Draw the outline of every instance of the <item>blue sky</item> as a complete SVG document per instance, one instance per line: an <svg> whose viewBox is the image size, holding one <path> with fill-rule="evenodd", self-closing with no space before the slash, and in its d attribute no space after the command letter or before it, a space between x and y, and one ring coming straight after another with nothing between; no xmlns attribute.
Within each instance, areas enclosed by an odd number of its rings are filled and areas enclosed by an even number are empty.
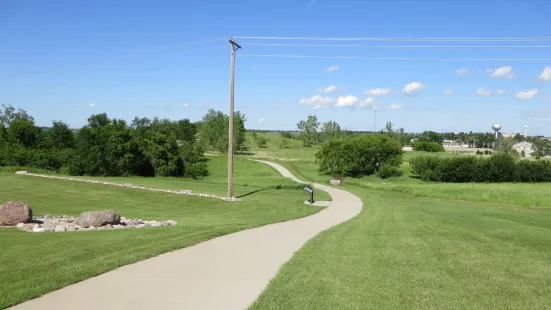
<svg viewBox="0 0 551 310"><path fill-rule="evenodd" d="M333 0L255 1L58 1L0 0L0 103L27 109L40 125L50 125L52 120L62 120L74 127L82 126L90 114L104 112L113 117L129 120L136 116L199 120L211 107L227 113L229 96L229 36L344 38L484 38L551 37L550 19L551 1L412 1L337 1ZM346 129L371 131L376 108L378 130L388 120L412 133L425 130L446 131L489 131L492 123L501 122L504 132L520 132L526 124L531 134L551 135L551 69L544 71L551 61L440 61L254 57L243 54L422 58L551 58L551 48L372 48L376 46L417 45L486 45L551 46L551 42L464 43L332 41L287 41L237 39L242 46L236 61L235 106L247 115L247 128L274 129L294 129L297 121L315 113L321 121L336 120ZM362 47L265 46L252 43L358 45Z"/></svg>

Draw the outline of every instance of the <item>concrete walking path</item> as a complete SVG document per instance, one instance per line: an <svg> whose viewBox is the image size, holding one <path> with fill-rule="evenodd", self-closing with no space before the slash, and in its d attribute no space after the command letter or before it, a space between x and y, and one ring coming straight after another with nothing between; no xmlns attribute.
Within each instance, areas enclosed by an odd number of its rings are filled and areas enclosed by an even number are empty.
<svg viewBox="0 0 551 310"><path fill-rule="evenodd" d="M223 236L116 269L98 276L77 283L16 306L10 309L77 309L81 310L114 309L190 309L196 310L219 309L229 310L236 309L245 309L255 301L284 263L288 261L307 241L323 231L356 216L362 210L362 201L351 193L329 186L314 184L314 187L327 191L333 199L327 208L313 215L303 218L242 231ZM257 160L275 168L285 177L301 182L286 169L278 164Z"/></svg>

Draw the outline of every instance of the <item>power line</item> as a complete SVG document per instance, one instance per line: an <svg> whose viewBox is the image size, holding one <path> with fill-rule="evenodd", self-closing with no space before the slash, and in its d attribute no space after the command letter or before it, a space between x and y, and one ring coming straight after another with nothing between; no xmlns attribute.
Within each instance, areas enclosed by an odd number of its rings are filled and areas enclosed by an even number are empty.
<svg viewBox="0 0 551 310"><path fill-rule="evenodd" d="M311 47L352 47L375 48L551 48L551 46L541 45L476 45L372 45L350 44L306 44L284 43L246 43L246 45L261 46L288 46Z"/></svg>
<svg viewBox="0 0 551 310"><path fill-rule="evenodd" d="M240 37L233 37L236 39L263 40L292 40L315 41L393 41L416 42L491 42L520 42L551 41L551 37L532 37L500 38L379 38L375 37L361 38L333 38L297 37L281 37L244 36Z"/></svg>
<svg viewBox="0 0 551 310"><path fill-rule="evenodd" d="M408 60L431 61L551 61L551 58L427 58L405 57L372 57L350 56L323 56L301 55L288 55L266 54L236 54L240 56L253 57L263 57L286 58L302 58L335 59L349 59L372 60Z"/></svg>

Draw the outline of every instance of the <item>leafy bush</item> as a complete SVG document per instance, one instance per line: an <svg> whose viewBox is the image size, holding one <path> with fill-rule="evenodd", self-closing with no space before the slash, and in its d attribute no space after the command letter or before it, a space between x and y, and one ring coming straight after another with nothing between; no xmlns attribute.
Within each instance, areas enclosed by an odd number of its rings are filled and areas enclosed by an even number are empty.
<svg viewBox="0 0 551 310"><path fill-rule="evenodd" d="M413 173L419 176L425 181L452 182L462 183L471 182L551 182L551 161L545 160L538 161L522 160L516 160L512 154L501 153L497 153L487 158L471 156L463 156L448 158L433 156L420 156L410 159L410 164Z"/></svg>
<svg viewBox="0 0 551 310"><path fill-rule="evenodd" d="M398 168L398 167L387 164L383 164L379 169L377 172L377 176L382 179L385 179L394 177L398 177L403 175L403 171Z"/></svg>
<svg viewBox="0 0 551 310"><path fill-rule="evenodd" d="M316 153L316 157L319 165L319 172L324 173L331 174L335 176L349 176L358 177L375 174L377 167L382 167L383 164L398 167L402 161L402 148L399 142L387 135L383 134L360 135L352 137L330 141L323 144L321 150Z"/></svg>
<svg viewBox="0 0 551 310"><path fill-rule="evenodd" d="M445 150L443 146L440 143L436 142L421 141L417 141L412 143L413 149L415 151L436 152L444 152Z"/></svg>

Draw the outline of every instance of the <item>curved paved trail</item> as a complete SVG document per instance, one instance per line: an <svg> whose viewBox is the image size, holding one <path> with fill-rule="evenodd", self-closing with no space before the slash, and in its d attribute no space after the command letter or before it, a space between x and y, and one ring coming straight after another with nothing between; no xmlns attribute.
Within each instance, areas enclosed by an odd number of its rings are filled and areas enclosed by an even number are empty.
<svg viewBox="0 0 551 310"><path fill-rule="evenodd" d="M246 309L261 293L283 264L289 260L307 241L326 229L348 220L357 215L362 209L362 201L353 194L332 187L316 184L315 187L327 191L332 197L332 201L326 209L308 217L246 230L223 236L130 265L124 266L96 277L85 280L16 306L10 309L96 309L191 309L195 310L216 309ZM284 176L299 182L287 169L275 163L260 161L275 168Z"/></svg>

